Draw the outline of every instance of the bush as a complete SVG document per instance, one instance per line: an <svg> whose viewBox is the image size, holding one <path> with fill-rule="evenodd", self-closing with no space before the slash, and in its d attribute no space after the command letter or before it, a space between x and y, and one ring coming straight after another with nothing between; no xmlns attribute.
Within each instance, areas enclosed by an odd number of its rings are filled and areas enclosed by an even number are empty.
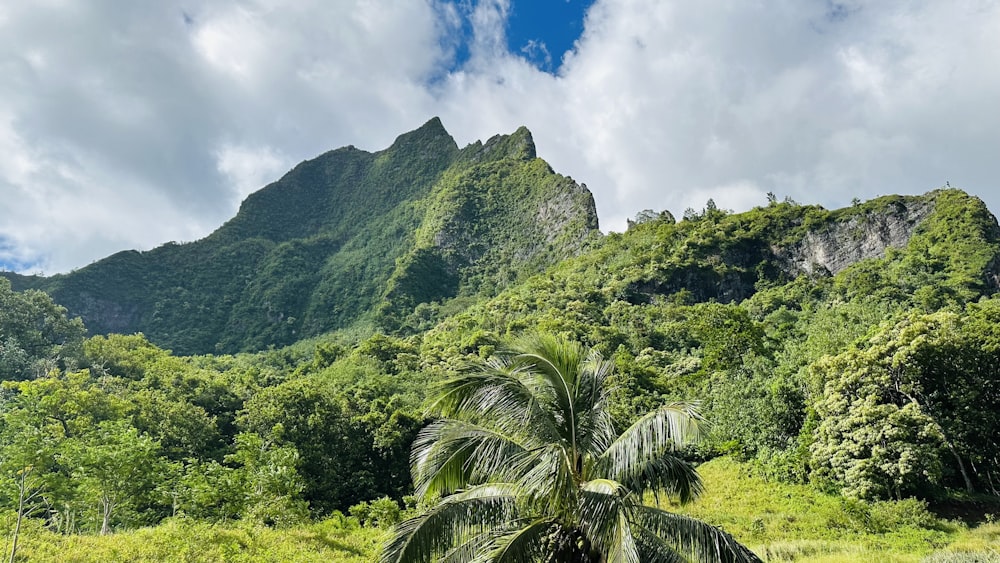
<svg viewBox="0 0 1000 563"><path fill-rule="evenodd" d="M898 501L891 501L875 502L870 505L869 516L873 528L879 532L886 532L905 527L942 530L944 523L930 512L926 501L911 498Z"/></svg>
<svg viewBox="0 0 1000 563"><path fill-rule="evenodd" d="M354 505L349 508L349 512L351 516L356 518L361 525L368 527L375 527L383 529L390 528L400 521L402 512L399 503L387 496L371 501L364 501Z"/></svg>
<svg viewBox="0 0 1000 563"><path fill-rule="evenodd" d="M399 503L385 495L384 497L371 501L368 517L370 526L385 529L390 528L400 521L401 511Z"/></svg>
<svg viewBox="0 0 1000 563"><path fill-rule="evenodd" d="M365 525L369 519L370 507L368 501L363 501L349 507L348 512L350 516L357 519L359 524Z"/></svg>

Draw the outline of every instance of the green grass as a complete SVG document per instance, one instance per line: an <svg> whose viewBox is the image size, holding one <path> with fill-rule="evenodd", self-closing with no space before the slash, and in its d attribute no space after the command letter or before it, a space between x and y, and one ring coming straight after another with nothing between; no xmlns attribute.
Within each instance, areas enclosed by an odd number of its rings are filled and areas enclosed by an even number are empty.
<svg viewBox="0 0 1000 563"><path fill-rule="evenodd" d="M749 465L722 457L699 466L707 491L695 502L686 506L668 508L706 521L725 529L768 561L823 562L947 562L1000 561L1000 525L986 524L971 529L963 524L937 518L919 501L863 503L820 492L809 486L770 482L756 475Z"/></svg>
<svg viewBox="0 0 1000 563"><path fill-rule="evenodd" d="M178 519L165 522L159 526L118 533L107 536L85 535L58 535L36 527L21 536L17 561L70 563L127 561L132 562L257 562L292 563L323 562L360 563L372 561L379 544L387 533L382 530L358 527L352 519L333 519L290 529L274 529L256 526L230 525L214 525ZM5 538L3 558L9 557L9 538Z"/></svg>
<svg viewBox="0 0 1000 563"><path fill-rule="evenodd" d="M750 466L724 457L699 466L707 491L692 505L666 507L720 526L770 562L840 563L1000 563L1000 524L990 522L971 528L963 524L936 518L918 501L863 503L821 493L808 486L769 482L756 475ZM18 561L95 562L99 561L172 562L372 562L386 531L359 527L353 518L340 517L294 528L278 529L237 524L214 525L173 518L158 526L104 536L85 535L65 536L54 534L35 524L23 532ZM2 544L4 560L9 552L9 536Z"/></svg>

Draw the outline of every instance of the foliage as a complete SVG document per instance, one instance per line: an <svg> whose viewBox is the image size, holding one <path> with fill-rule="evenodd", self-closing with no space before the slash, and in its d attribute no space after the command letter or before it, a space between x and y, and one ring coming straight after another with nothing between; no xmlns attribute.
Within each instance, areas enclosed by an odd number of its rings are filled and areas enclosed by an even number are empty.
<svg viewBox="0 0 1000 563"><path fill-rule="evenodd" d="M15 277L21 285L47 290L97 334L142 332L159 345L183 354L263 350L342 328L375 324L392 332L413 332L407 319L418 305L434 303L459 295L487 295L580 251L585 241L597 234L597 218L591 193L536 158L530 133L526 129L460 150L436 117L415 131L400 136L388 149L373 153L346 146L301 163L277 181L248 196L236 216L206 238L188 244L169 243L146 252L124 251L68 274L44 278ZM0 337L0 351L9 345Z"/></svg>
<svg viewBox="0 0 1000 563"><path fill-rule="evenodd" d="M844 487L844 493L864 498L895 497L926 490L929 484L942 484L942 468L947 465L971 493L975 487L974 479L988 481L996 469L994 456L982 453L995 451L999 429L994 414L1000 406L999 381L994 354L983 351L998 343L978 320L946 311L928 315L912 315L871 335L865 346L814 363L811 374L824 391L813 405L819 421L812 449L816 478L829 478ZM997 309L993 301L969 307L976 316Z"/></svg>
<svg viewBox="0 0 1000 563"><path fill-rule="evenodd" d="M872 561L899 562L989 562L1000 545L999 525L986 523L970 528L933 518L919 503L888 501L871 506L842 499L803 485L792 485L760 479L751 466L725 457L698 466L706 489L696 502L670 508L720 526L773 561L864 563ZM190 518L169 518L157 526L103 536L91 535L59 535L38 526L26 526L21 552L28 561L282 561L320 561L371 562L387 533L377 527L361 527L354 519L335 513L326 520L278 529L243 524L211 524ZM0 529L9 529L14 515L0 513ZM892 513L890 526L880 524L887 513Z"/></svg>
<svg viewBox="0 0 1000 563"><path fill-rule="evenodd" d="M65 308L55 304L50 297L41 291L31 290L21 292L13 291L8 280L0 276L0 381L26 379L43 375L51 369L76 365L81 355L80 347L85 333L84 327L79 318L69 319Z"/></svg>
<svg viewBox="0 0 1000 563"><path fill-rule="evenodd" d="M997 494L1000 322L997 263L1000 229L979 201L951 189L916 197L891 196L834 211L772 199L767 206L736 214L709 206L680 222L646 213L625 233L530 243L541 232L517 222L533 197L551 202L576 185L546 169L524 132L457 150L432 127L374 155L348 149L311 161L243 206L247 215L203 241L117 255L65 277L0 281L3 358L12 374L0 390L0 511L12 532L20 512L23 555L38 560L63 550L124 550L132 560L147 557L138 536L190 555L179 538L190 532L208 561L289 555L273 529L322 551L350 544L355 533L370 540L366 549L326 552L370 561L377 533L411 492L409 446L426 421L418 412L428 390L492 356L511 338L530 331L546 331L601 352L616 369L605 378L604 408L615 428L627 428L673 401L699 399L712 431L683 455L699 461L710 490L695 503L659 507L705 519L774 560L905 560L987 552L996 546L988 525L968 531L930 516L936 504L972 498L997 514L987 500ZM146 317L154 332L84 338L82 325L38 291L14 292L34 283L114 297L96 306L123 323ZM411 199L352 231L313 231L325 212L364 223L364 210L322 208L317 181L354 182L373 192L372 209L395 199L390 184ZM300 223L270 221L282 194L311 208ZM310 531L310 519L354 509L368 528L347 517L337 533ZM449 153L409 180L434 184L403 184L395 163ZM221 350L269 348L255 354L178 356L154 343L172 342L179 351L210 350L221 340ZM444 510L455 505L432 494L421 499L421 510ZM151 294L159 300L152 309L112 307L108 302L140 302ZM857 249L876 249L888 232L896 245L837 262ZM547 217L558 224L568 207L553 205ZM348 330L301 339L349 322ZM572 249L587 250L542 271ZM88 536L103 529L115 532L104 541ZM136 282L108 284L105 274ZM146 536L136 528L161 523ZM111 507L105 526L101 503Z"/></svg>
<svg viewBox="0 0 1000 563"><path fill-rule="evenodd" d="M889 562L918 562L935 550L945 549L949 545L967 545L981 554L988 553L989 545L968 543L979 531L935 517L925 503L914 499L866 503L823 492L804 484L790 484L761 478L752 464L738 462L731 458L719 458L698 466L699 471L706 483L706 490L696 502L671 508L724 528L743 542L752 546L769 561L852 562L884 561Z"/></svg>
<svg viewBox="0 0 1000 563"><path fill-rule="evenodd" d="M707 561L760 561L757 557L720 529L642 504L642 493L673 496L686 503L701 491L701 482L693 468L677 456L678 449L700 433L698 415L687 405L668 405L647 414L622 433L616 432L607 409L606 383L613 365L571 341L541 334L518 343L511 355L489 360L440 385L432 410L443 418L423 429L413 446L414 476L418 498L442 497L440 502L400 525L382 553L381 561L429 561L443 554L454 560L640 561L669 560L688 555Z"/></svg>
<svg viewBox="0 0 1000 563"><path fill-rule="evenodd" d="M303 495L317 513L322 514L388 493L399 495L406 490L406 474L398 475L400 466L405 467L407 457L398 455L412 437L419 421L400 413L388 403L371 404L368 412L360 412L327 380L315 376L291 380L264 390L248 401L240 417L240 426L246 432L256 432L270 443L291 446L300 456L297 468L303 479Z"/></svg>
<svg viewBox="0 0 1000 563"><path fill-rule="evenodd" d="M350 507L349 512L351 516L357 518L360 523L365 526L375 527L385 529L390 529L400 522L402 512L397 501L386 496L370 501L372 502L364 501Z"/></svg>
<svg viewBox="0 0 1000 563"><path fill-rule="evenodd" d="M285 527L303 522L310 514L323 515L386 494L398 499L409 492L408 445L424 420L412 413L418 403L419 377L393 378L413 367L412 348L388 337L370 339L353 357L336 360L337 346L318 342L311 356L284 352L257 356L180 358L151 344L142 335L93 337L82 346L91 369L73 372L54 371L38 379L5 383L0 398L0 503L9 507L25 506L20 513L62 533L119 531L181 515L211 522L243 521Z"/></svg>
<svg viewBox="0 0 1000 563"><path fill-rule="evenodd" d="M156 527L138 529L107 536L79 535L59 535L43 529L33 528L26 534L19 552L30 562L94 562L121 561L157 563L162 561L221 562L248 563L262 561L277 561L293 563L318 563L332 561L347 563L369 563L385 533L377 528L360 528L348 518L335 514L328 519L291 528L275 529L257 525L212 524L187 518L168 519ZM0 526L5 522L0 516Z"/></svg>

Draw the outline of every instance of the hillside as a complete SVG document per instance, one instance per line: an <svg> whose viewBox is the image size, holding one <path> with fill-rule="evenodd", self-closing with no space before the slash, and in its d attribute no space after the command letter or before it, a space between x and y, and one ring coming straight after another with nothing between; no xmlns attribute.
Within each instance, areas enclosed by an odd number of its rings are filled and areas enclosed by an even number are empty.
<svg viewBox="0 0 1000 563"><path fill-rule="evenodd" d="M676 221L668 214L631 226L627 233L612 233L590 252L564 262L544 276L535 277L442 323L426 336L431 341L443 335L481 333L494 340L533 324L541 323L593 342L608 340L620 317L628 313L697 306L740 305L762 313L782 307L799 311L815 305L865 299L931 311L963 305L1000 291L1000 226L981 200L954 189L933 191L921 196L889 196L837 210L777 201L738 215L711 208ZM631 327L610 340L634 340L643 332ZM599 328L601 335L587 332Z"/></svg>
<svg viewBox="0 0 1000 563"><path fill-rule="evenodd" d="M668 215L635 225L626 233L609 235L599 247L442 322L422 337L426 361L450 365L457 354L485 355L504 346L505 339L530 329L570 335L614 358L618 371L616 413L626 421L669 400L699 400L714 427L710 455L726 452L757 460L767 474L794 481L811 481L860 499L925 495L949 488L995 492L997 465L992 453L1000 446L1000 408L1000 372L994 356L1000 345L1000 300L996 299L1000 234L996 219L980 200L957 190L936 190L920 197L888 196L839 210L777 202L736 215L709 207L676 223Z"/></svg>
<svg viewBox="0 0 1000 563"><path fill-rule="evenodd" d="M586 239L582 247L504 222L500 209L531 208L555 221L570 206L553 197L544 204L523 203L540 186L571 186L530 155L530 138L522 131L461 150L419 205L421 221L389 267L370 318L387 331L339 330L262 352L184 357L158 347L142 335L84 337L84 327L39 291L15 292L0 278L0 485L0 521L13 525L20 481L48 494L32 504L27 535L42 541L35 549L58 553L85 534L155 526L153 534L182 546L211 526L224 536L235 521L241 530L293 527L296 538L328 536L370 554L380 528L421 507L411 495L410 446L425 423L428 391L477 362L507 348L512 340L537 331L570 338L603 355L613 366L606 406L615 428L629 428L637 418L672 401L689 401L710 423L710 434L682 454L699 465L709 490L683 511L710 520L775 560L866 560L886 550L886 560L912 561L952 543L972 560L996 548L994 519L1000 480L1000 295L1000 226L981 201L956 189L938 190L919 196L889 196L835 210L773 199L743 214L720 210L710 203L676 221L668 213L642 212L627 232ZM196 249L225 238L233 223L245 230L232 239L283 248L291 258L305 256L307 245L257 222L240 218L198 244L168 246L150 254ZM233 549L243 554L291 550L291 535L260 535L265 545L246 541ZM276 259L268 283L285 283L290 260ZM532 276L567 245L581 251ZM504 237L535 237L535 246L503 246ZM519 155L485 162L479 153ZM141 549L111 542L106 549ZM113 492L121 505L103 502ZM525 269L503 269L520 260Z"/></svg>
<svg viewBox="0 0 1000 563"><path fill-rule="evenodd" d="M486 296L579 251L599 232L593 199L586 187L556 173L536 155L530 132L525 128L459 149L436 117L415 131L399 136L390 148L371 154L348 145L300 164L280 179L247 197L236 216L203 240L185 244L169 243L147 252L123 251L69 274L43 278L8 275L16 289L40 288L83 320L92 334L142 332L159 345L186 354L264 349L364 322L390 331L409 330L429 313L426 306L413 317L415 307L463 296Z"/></svg>

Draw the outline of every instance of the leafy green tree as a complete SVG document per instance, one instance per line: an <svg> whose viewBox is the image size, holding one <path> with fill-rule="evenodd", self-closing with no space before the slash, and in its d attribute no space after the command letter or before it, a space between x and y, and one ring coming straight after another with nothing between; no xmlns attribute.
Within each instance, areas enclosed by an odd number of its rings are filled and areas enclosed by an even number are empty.
<svg viewBox="0 0 1000 563"><path fill-rule="evenodd" d="M154 481L159 477L164 465L158 454L159 444L149 437L142 434L123 420L102 421L94 430L77 439L71 440L67 445L61 461L72 469L73 477L82 498L91 506L96 505L99 510L99 531L102 536L111 532L114 519L121 512L128 509L134 510L142 504L143 497L154 488Z"/></svg>
<svg viewBox="0 0 1000 563"><path fill-rule="evenodd" d="M213 460L206 462L195 460L188 460L182 463L170 463L172 474L157 484L157 490L162 497L169 499L171 506L171 516L181 515L197 519L220 522L238 519L243 511L248 497L246 472L243 467L231 467Z"/></svg>
<svg viewBox="0 0 1000 563"><path fill-rule="evenodd" d="M102 386L95 383L88 370L71 372L52 372L38 379L16 382L5 382L2 387L10 395L5 398L4 410L11 413L21 410L35 413L48 425L57 426L53 431L61 438L79 437L90 431L101 421L121 418L126 406L121 399L108 393Z"/></svg>
<svg viewBox="0 0 1000 563"><path fill-rule="evenodd" d="M294 447L300 457L297 468L304 482L303 496L316 514L327 514L335 510L345 510L353 504L385 495L400 497L409 489L408 449L422 421L406 412L394 390L383 386L383 379L393 380L373 370L343 362L323 373L290 380L262 390L248 401L238 420L244 431L256 433L269 443Z"/></svg>
<svg viewBox="0 0 1000 563"><path fill-rule="evenodd" d="M814 477L833 480L847 494L867 498L924 493L928 484L937 487L960 485L972 493L977 487L994 489L991 477L997 466L996 454L1000 424L996 414L1000 408L1000 375L996 360L998 340L996 327L1000 314L996 299L969 305L964 315L944 311L928 315L910 314L892 325L886 324L854 348L811 365L814 387L822 389L813 405L817 421L812 446Z"/></svg>
<svg viewBox="0 0 1000 563"><path fill-rule="evenodd" d="M0 420L0 486L2 490L0 497L10 496L16 508L16 519L11 541L10 561L15 561L22 521L44 509L46 494L51 492L55 476L52 470L54 456L59 440L46 427L44 419L36 412L23 409L3 410Z"/></svg>
<svg viewBox="0 0 1000 563"><path fill-rule="evenodd" d="M128 400L134 426L154 439L160 444L162 453L171 460L222 457L214 455L223 449L215 418L209 417L202 408L180 399L172 398L160 390L147 388L125 395Z"/></svg>
<svg viewBox="0 0 1000 563"><path fill-rule="evenodd" d="M243 402L234 386L222 381L218 373L196 367L190 358L180 358L152 344L142 334L124 335L95 336L84 342L84 350L94 372L111 377L104 380L114 383L114 392L128 404L128 413L136 427L160 442L164 455L175 461L191 458L222 460L226 442L232 440L236 433L234 419Z"/></svg>
<svg viewBox="0 0 1000 563"><path fill-rule="evenodd" d="M676 561L691 557L705 561L757 561L761 559L724 532L705 523L643 504L644 493L673 496L686 503L702 490L695 469L678 456L678 450L701 433L702 420L690 405L670 404L646 414L619 435L608 412L608 380L612 364L574 342L553 336L540 335L521 341L510 355L491 359L442 384L432 410L443 418L424 428L413 447L413 471L417 495L427 502L440 494L442 500L418 516L401 523L382 551L381 562L428 561L444 553L452 561Z"/></svg>
<svg viewBox="0 0 1000 563"><path fill-rule="evenodd" d="M68 319L66 309L54 303L48 295L38 290L29 290L22 292L14 292L8 279L0 277L0 380L21 380L43 375L53 368L75 365L82 355L81 345L85 334L85 329L80 318Z"/></svg>
<svg viewBox="0 0 1000 563"><path fill-rule="evenodd" d="M288 446L296 449L298 458L296 466L304 485L302 493L314 510L324 514L335 509L345 509L356 502L374 497L374 466L370 463L371 439L352 418L346 408L345 401L337 397L335 387L315 377L288 380L277 386L266 388L248 401L240 417L240 424L244 431L258 434L266 442L279 446Z"/></svg>
<svg viewBox="0 0 1000 563"><path fill-rule="evenodd" d="M769 471L780 471L785 477L801 481L804 477L804 460L786 459L797 445L804 414L804 398L794 381L774 375L774 363L756 356L744 357L744 367L721 373L712 382L705 412L713 422L711 439L718 451L735 453L746 459L756 458L770 461L791 463L782 467L768 466Z"/></svg>
<svg viewBox="0 0 1000 563"><path fill-rule="evenodd" d="M236 473L244 495L244 502L242 515L245 519L270 525L281 525L297 523L305 520L308 514L308 503L300 498L305 485L298 472L299 454L293 446L279 446L267 442L255 433L245 433L237 436L236 452L227 457L226 461L240 465Z"/></svg>

